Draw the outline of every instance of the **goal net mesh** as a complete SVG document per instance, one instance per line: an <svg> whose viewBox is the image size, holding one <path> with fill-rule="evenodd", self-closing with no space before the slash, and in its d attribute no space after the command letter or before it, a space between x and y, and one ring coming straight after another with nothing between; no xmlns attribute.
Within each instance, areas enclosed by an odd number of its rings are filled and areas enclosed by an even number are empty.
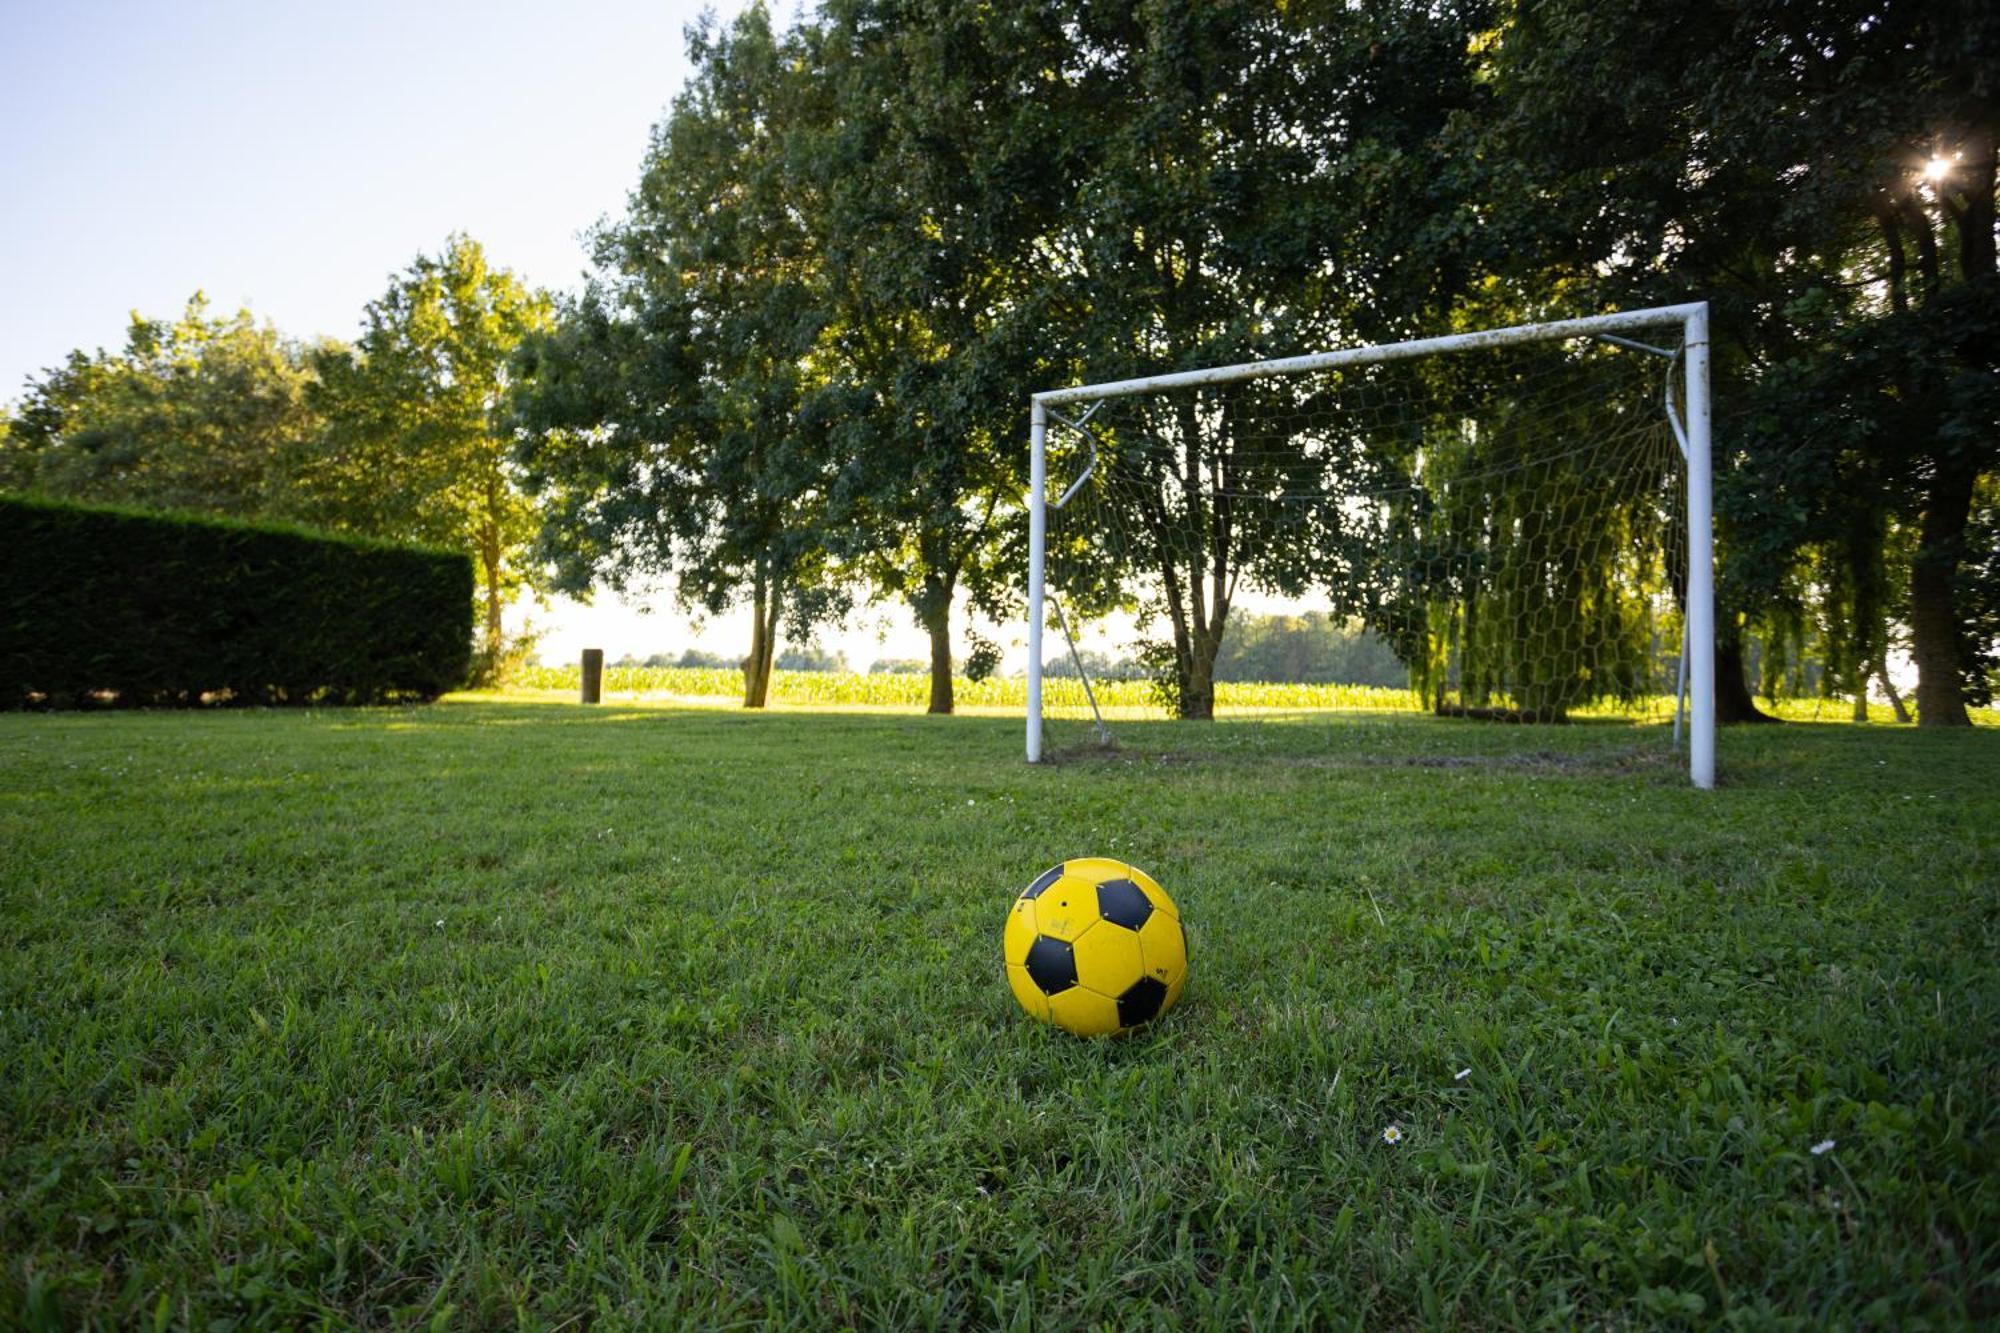
<svg viewBox="0 0 2000 1333"><path fill-rule="evenodd" d="M1655 723L1672 717L1678 692L1685 566L1684 463L1672 424L1678 324L1628 334L1657 351L1591 338L1513 344L1114 397L1054 409L1048 433L1044 732L1057 750L1089 740L1100 710L1114 733L1120 717L1215 713L1223 717L1348 707L1412 711L1465 720L1547 725L1592 719ZM1243 616L1258 607L1318 611L1394 655L1402 676L1390 689L1322 678L1311 683L1214 681L1208 665ZM1069 635L1114 624L1132 627L1122 652L1084 656L1080 672Z"/></svg>

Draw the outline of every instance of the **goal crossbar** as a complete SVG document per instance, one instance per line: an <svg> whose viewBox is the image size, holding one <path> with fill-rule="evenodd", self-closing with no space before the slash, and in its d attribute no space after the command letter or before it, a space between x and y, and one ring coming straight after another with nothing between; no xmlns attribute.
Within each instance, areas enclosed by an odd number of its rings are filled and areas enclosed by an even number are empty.
<svg viewBox="0 0 2000 1333"><path fill-rule="evenodd" d="M1386 344L1366 345L1305 355L1047 390L1031 395L1030 544L1026 752L1030 763L1042 759L1042 641L1047 510L1046 434L1052 408L1122 397L1520 344L1607 335L1675 322L1683 327L1684 421L1675 425L1685 435L1687 552L1686 615L1690 778L1698 788L1712 788L1715 778L1714 624L1710 368L1707 302L1695 302Z"/></svg>

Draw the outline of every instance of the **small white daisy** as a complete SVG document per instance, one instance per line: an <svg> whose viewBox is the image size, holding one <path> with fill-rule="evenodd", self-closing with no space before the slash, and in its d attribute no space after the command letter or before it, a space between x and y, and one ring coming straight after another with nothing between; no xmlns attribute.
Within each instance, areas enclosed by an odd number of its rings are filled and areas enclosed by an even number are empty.
<svg viewBox="0 0 2000 1333"><path fill-rule="evenodd" d="M1391 1124L1382 1131L1382 1138L1385 1143L1392 1145L1398 1144L1403 1139L1403 1132L1399 1125Z"/></svg>
<svg viewBox="0 0 2000 1333"><path fill-rule="evenodd" d="M1812 1145L1810 1151L1814 1156L1823 1155L1835 1148L1835 1140L1829 1138Z"/></svg>

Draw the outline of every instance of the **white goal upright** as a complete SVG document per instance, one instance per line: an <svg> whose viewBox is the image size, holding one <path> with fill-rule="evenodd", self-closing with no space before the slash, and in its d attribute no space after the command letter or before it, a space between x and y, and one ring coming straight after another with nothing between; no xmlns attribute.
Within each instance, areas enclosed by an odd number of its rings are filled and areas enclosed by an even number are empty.
<svg viewBox="0 0 2000 1333"><path fill-rule="evenodd" d="M1193 716L1206 715L1215 694L1207 669L1240 592L1257 591L1320 607L1389 648L1409 672L1413 704L1443 715L1536 723L1607 713L1650 718L1671 692L1674 738L1686 737L1689 777L1701 789L1715 784L1714 614L1708 306L1691 303L1049 390L1032 396L1026 757L1044 758L1044 620L1053 609L1085 691L1091 685L1073 639L1077 618L1137 604L1171 636L1180 697Z"/></svg>

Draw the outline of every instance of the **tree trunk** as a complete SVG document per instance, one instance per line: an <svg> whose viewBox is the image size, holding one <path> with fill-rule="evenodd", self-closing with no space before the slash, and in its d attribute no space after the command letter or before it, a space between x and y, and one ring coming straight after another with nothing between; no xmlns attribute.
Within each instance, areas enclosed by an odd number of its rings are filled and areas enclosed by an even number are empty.
<svg viewBox="0 0 2000 1333"><path fill-rule="evenodd" d="M1213 720L1215 706L1214 665L1218 645L1206 641L1207 635L1198 633L1192 636L1191 651L1182 677L1180 717L1185 720Z"/></svg>
<svg viewBox="0 0 2000 1333"><path fill-rule="evenodd" d="M1915 700L1919 727L1962 727L1971 725L1965 701L1961 630L1955 585L1964 550L1964 538L1978 477L1978 466L1963 455L1933 455L1931 482L1919 528L1918 548L1912 561L1910 618L1911 654L1919 671ZM1996 159L1991 131L1980 126L1967 135L1958 174L1964 179L1958 224L1960 278L1967 284L1991 283L1997 258L1993 232ZM1979 349L1967 349L1970 364L1989 364Z"/></svg>
<svg viewBox="0 0 2000 1333"><path fill-rule="evenodd" d="M1227 612L1226 604L1217 608L1212 628L1200 587L1201 573L1197 565L1191 583L1194 605L1190 609L1177 566L1164 564L1166 599L1174 633L1176 702L1174 715L1181 720L1213 720L1215 693L1213 675L1221 640L1221 623Z"/></svg>
<svg viewBox="0 0 2000 1333"><path fill-rule="evenodd" d="M930 693L928 714L949 715L954 711L954 689L952 656L949 629L949 618L947 614L928 619L925 626L930 642Z"/></svg>
<svg viewBox="0 0 2000 1333"><path fill-rule="evenodd" d="M761 568L755 578L753 597L753 633L751 649L742 666L745 677L744 707L761 709L766 706L775 651L781 596L773 583Z"/></svg>
<svg viewBox="0 0 2000 1333"><path fill-rule="evenodd" d="M1967 282L1977 282L1994 274L2000 262L2000 249L1996 249L1995 222L1995 180L2000 164L1991 128L1974 127L1965 139L1959 173L1966 183L1961 194L1963 212L1958 219L1959 261L1961 278Z"/></svg>
<svg viewBox="0 0 2000 1333"><path fill-rule="evenodd" d="M489 473L484 484L485 508L479 519L480 560L485 581L485 684L496 684L501 671L504 645L501 592L499 585L502 551L500 514L503 482L497 474Z"/></svg>
<svg viewBox="0 0 2000 1333"><path fill-rule="evenodd" d="M930 695L928 709L929 714L948 715L953 712L955 703L950 632L950 610L954 590L953 581L941 573L927 574L910 599L920 624L927 633L930 644Z"/></svg>
<svg viewBox="0 0 2000 1333"><path fill-rule="evenodd" d="M1886 665L1886 652L1878 649L1874 664L1874 674L1880 682L1891 705L1895 721L1900 724L1908 724L1911 720L1901 696L1889 674Z"/></svg>
<svg viewBox="0 0 2000 1333"><path fill-rule="evenodd" d="M1910 614L1911 654L1918 668L1917 722L1920 727L1971 726L1964 699L1955 584L1976 481L1975 469L1958 459L1938 458L1920 527L1918 550L1912 560Z"/></svg>
<svg viewBox="0 0 2000 1333"><path fill-rule="evenodd" d="M482 565L485 578L485 651L489 672L496 675L500 670L503 648L502 601L498 584L500 561L496 543L486 545L482 553Z"/></svg>
<svg viewBox="0 0 2000 1333"><path fill-rule="evenodd" d="M1715 685L1717 722L1723 724L1776 722L1775 718L1757 708L1746 678L1743 642L1738 632L1719 633L1715 648Z"/></svg>

